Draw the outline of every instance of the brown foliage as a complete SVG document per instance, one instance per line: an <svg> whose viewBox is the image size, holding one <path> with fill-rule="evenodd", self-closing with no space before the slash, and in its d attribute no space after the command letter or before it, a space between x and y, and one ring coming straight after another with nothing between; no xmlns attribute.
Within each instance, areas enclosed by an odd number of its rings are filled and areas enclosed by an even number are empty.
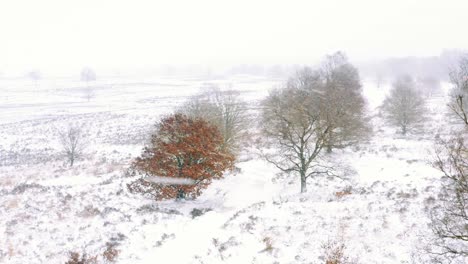
<svg viewBox="0 0 468 264"><path fill-rule="evenodd" d="M263 241L265 244L265 249L262 251L270 252L274 249L273 244L273 242L271 238L269 237L265 237L263 240Z"/></svg>
<svg viewBox="0 0 468 264"><path fill-rule="evenodd" d="M342 191L335 192L335 196L338 198L342 198L353 193L350 192L352 191L346 190Z"/></svg>
<svg viewBox="0 0 468 264"><path fill-rule="evenodd" d="M161 120L157 125L157 131L152 136L150 145L144 149L141 157L137 158L133 165L137 174L143 175L140 179L128 185L130 191L149 194L157 200L179 198L195 198L215 179L222 178L224 171L233 167L234 157L223 145L223 138L216 127L201 119L192 119L182 114L175 114ZM162 176L165 179L184 180L187 182L179 183L158 181Z"/></svg>
<svg viewBox="0 0 468 264"><path fill-rule="evenodd" d="M98 263L97 258L97 256L87 256L86 254L80 255L80 253L74 252L70 252L69 254L69 258L67 262L64 263L67 264L96 264Z"/></svg>
<svg viewBox="0 0 468 264"><path fill-rule="evenodd" d="M324 250L325 256L325 264L354 264L359 262L355 259L353 259L347 255L347 248L345 242L341 240L342 241L333 240L329 240L322 244L322 249Z"/></svg>
<svg viewBox="0 0 468 264"><path fill-rule="evenodd" d="M88 264L109 263L113 263L117 261L118 256L120 252L120 250L116 249L117 244L108 242L107 244L106 242L106 248L103 252L101 257L98 253L98 255L90 256L85 253L81 254L73 251L69 252L69 257L65 264Z"/></svg>
<svg viewBox="0 0 468 264"><path fill-rule="evenodd" d="M111 243L107 243L107 247L103 254L104 259L108 262L116 262L117 259L120 252L120 251L115 248L116 245Z"/></svg>

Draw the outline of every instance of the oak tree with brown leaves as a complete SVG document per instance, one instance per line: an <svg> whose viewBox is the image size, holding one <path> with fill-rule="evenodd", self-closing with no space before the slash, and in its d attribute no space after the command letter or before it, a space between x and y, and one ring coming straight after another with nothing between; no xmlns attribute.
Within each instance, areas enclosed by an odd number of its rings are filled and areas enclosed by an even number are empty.
<svg viewBox="0 0 468 264"><path fill-rule="evenodd" d="M223 145L223 138L217 128L202 119L193 119L181 114L175 114L162 119L157 125L156 133L152 135L150 145L144 148L142 155L134 163L135 173L142 177L128 185L130 191L148 194L158 200L180 198L195 198L215 179L222 178L225 171L232 168L234 164L234 156Z"/></svg>

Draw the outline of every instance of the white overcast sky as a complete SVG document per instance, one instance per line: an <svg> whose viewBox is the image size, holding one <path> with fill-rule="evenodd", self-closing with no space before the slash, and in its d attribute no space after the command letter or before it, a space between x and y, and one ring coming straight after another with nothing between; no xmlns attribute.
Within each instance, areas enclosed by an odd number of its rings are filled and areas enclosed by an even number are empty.
<svg viewBox="0 0 468 264"><path fill-rule="evenodd" d="M252 63L312 63L326 54L338 50L343 50L355 61L389 56L436 55L446 48L468 49L468 0L391 0L386 1L372 0L275 1L245 0L169 0L165 1L117 0L0 0L0 70L37 68L46 70L80 68L85 65L101 68L126 67L148 67L161 64L205 64L218 65Z"/></svg>

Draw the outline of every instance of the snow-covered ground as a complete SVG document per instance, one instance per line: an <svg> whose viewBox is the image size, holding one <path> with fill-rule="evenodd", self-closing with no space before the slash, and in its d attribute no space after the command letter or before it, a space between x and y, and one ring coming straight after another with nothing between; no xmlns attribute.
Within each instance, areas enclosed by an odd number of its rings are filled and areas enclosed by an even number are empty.
<svg viewBox="0 0 468 264"><path fill-rule="evenodd" d="M214 183L196 201L174 201L156 202L127 192L125 170L142 149L155 122L201 88L217 85L237 89L252 106L282 81L249 76L232 76L218 79L196 78L153 78L143 79L109 78L92 84L95 91L89 101L85 84L69 79L41 80L37 87L28 80L0 80L0 263L65 263L70 251L99 255L112 242L119 251L117 263L323 263L329 243L345 243L347 255L361 263L416 263L425 238L429 236L427 211L437 194L439 173L429 165L436 135L449 133L444 90L428 98L429 118L421 131L404 137L396 133L396 129L385 125L377 113L388 87L377 88L370 82L364 85L374 132L368 142L329 154L333 162L341 167L346 180L325 177L309 180L308 192L300 195L298 177L279 174L276 169L257 157L254 150L245 150L237 165L239 170ZM88 141L86 155L70 168L61 154L57 132L70 124L82 126Z"/></svg>

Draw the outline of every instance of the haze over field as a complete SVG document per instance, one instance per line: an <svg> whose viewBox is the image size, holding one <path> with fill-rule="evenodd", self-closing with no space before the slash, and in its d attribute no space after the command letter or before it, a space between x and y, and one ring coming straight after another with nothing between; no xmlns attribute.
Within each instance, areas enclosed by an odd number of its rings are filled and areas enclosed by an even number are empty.
<svg viewBox="0 0 468 264"><path fill-rule="evenodd" d="M0 5L0 263L17 264L34 263L87 264L134 263L215 264L299 264L418 263L468 264L468 36L466 32L468 8L467 0L397 0L391 1L365 0L289 1L261 0L176 0L172 1L128 0L1 0Z"/></svg>
<svg viewBox="0 0 468 264"><path fill-rule="evenodd" d="M200 64L214 67L241 64L315 64L325 55L338 50L344 50L353 62L365 61L390 57L423 56L437 56L445 49L462 49L468 47L468 38L464 22L468 8L465 0L429 1L408 0L382 1L366 0L344 1L268 1L264 0L250 1L245 0L233 1L201 0L150 1L92 0L71 1L51 0L36 1L18 0L6 0L0 2L0 71L17 73L37 68L48 74L72 74L85 66L97 68L101 72L115 69L140 70L166 64Z"/></svg>

